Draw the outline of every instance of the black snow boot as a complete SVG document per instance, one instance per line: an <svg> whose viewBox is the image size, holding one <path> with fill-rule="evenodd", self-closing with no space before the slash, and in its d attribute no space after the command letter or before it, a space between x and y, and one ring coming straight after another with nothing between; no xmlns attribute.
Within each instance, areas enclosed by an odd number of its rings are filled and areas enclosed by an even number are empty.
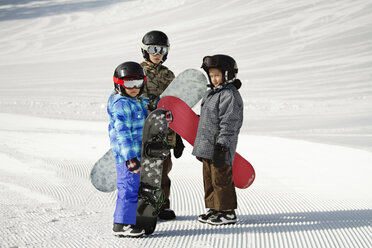
<svg viewBox="0 0 372 248"><path fill-rule="evenodd" d="M159 214L158 217L163 220L172 220L176 218L175 212L172 210L168 208L166 209L162 209Z"/></svg>

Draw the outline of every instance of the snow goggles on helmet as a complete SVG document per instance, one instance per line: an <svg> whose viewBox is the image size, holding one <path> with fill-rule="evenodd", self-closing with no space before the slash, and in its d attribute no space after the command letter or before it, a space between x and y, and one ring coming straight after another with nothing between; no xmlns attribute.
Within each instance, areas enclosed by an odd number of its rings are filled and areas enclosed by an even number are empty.
<svg viewBox="0 0 372 248"><path fill-rule="evenodd" d="M159 54L160 55L164 55L168 53L169 49L169 47L156 45L144 45L141 47L149 53L153 55Z"/></svg>
<svg viewBox="0 0 372 248"><path fill-rule="evenodd" d="M221 65L219 64L221 64L217 58L211 56L207 56L203 58L203 63L202 67L212 68L216 68L217 67Z"/></svg>
<svg viewBox="0 0 372 248"><path fill-rule="evenodd" d="M130 77L132 78L127 78L119 79L114 76L114 83L118 84L124 87L125 88L129 89L136 88L141 88L147 80L146 77L142 78L136 78Z"/></svg>

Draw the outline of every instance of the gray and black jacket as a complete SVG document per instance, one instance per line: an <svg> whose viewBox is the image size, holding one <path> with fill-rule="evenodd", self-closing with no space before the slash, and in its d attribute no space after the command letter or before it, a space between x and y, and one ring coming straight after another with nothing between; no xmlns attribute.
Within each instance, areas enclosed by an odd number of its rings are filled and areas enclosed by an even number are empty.
<svg viewBox="0 0 372 248"><path fill-rule="evenodd" d="M235 153L238 139L238 135L243 121L243 102L240 94L235 86L231 84L228 84L219 89L214 88L207 92L203 98L201 105L201 110L197 134L192 154L198 157L206 159L212 159L214 149L214 145L218 143L228 148L228 151L225 160L227 165L232 165L233 163Z"/></svg>

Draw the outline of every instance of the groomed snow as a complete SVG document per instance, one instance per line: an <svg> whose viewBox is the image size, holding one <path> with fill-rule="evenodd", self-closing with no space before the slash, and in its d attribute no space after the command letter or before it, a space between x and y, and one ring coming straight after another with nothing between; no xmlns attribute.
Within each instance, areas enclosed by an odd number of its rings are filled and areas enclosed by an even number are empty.
<svg viewBox="0 0 372 248"><path fill-rule="evenodd" d="M264 247L372 247L372 196L370 192L372 168L372 1L296 1L280 0L270 1L136 0L128 1L94 0L55 0L41 1L0 1L0 226L0 247ZM240 90L245 102L245 117L237 151L253 164L257 178L250 188L238 191L238 224L231 226L214 227L197 222L197 216L204 211L201 164L192 156L189 144L180 160L173 159L171 204L177 215L177 220L158 223L155 233L142 239L116 238L111 231L116 192L107 194L96 191L89 181L89 174L93 164L109 147L107 129L106 100L112 88L112 73L117 64L127 60L142 61L140 42L143 34L152 29L164 30L169 36L171 44L169 58L165 64L177 74L187 68L200 68L202 56L219 53L231 54L237 61L243 86Z"/></svg>

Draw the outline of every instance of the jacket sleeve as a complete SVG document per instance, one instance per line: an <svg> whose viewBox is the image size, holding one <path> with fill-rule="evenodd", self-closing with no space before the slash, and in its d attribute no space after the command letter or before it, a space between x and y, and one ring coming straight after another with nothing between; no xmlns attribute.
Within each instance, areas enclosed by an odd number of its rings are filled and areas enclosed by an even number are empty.
<svg viewBox="0 0 372 248"><path fill-rule="evenodd" d="M170 70L168 68L168 79L167 86L169 86L169 85L175 78L175 77L174 73Z"/></svg>
<svg viewBox="0 0 372 248"><path fill-rule="evenodd" d="M219 105L219 110L218 114L219 122L219 126L220 130L216 140L216 142L226 147L230 147L231 141L236 137L240 130L242 124L243 118L242 112L243 110L243 104L241 100L233 91L229 90L224 90L224 91L220 98Z"/></svg>
<svg viewBox="0 0 372 248"><path fill-rule="evenodd" d="M131 130L132 125L132 121L131 110L128 104L124 102L120 101L113 106L113 127L117 134L117 144L119 148L119 151L121 155L126 161L136 157L135 145L134 142Z"/></svg>

